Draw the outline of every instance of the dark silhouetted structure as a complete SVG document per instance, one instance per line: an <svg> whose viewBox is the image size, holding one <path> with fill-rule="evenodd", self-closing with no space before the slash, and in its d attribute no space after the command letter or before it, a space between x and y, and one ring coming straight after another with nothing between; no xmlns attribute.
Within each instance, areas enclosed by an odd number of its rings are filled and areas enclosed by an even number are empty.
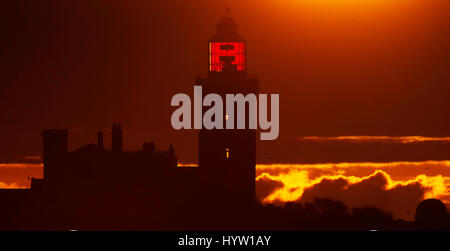
<svg viewBox="0 0 450 251"><path fill-rule="evenodd" d="M428 199L421 202L417 207L415 215L415 221L420 229L427 230L449 230L449 216L445 205L442 201L435 199Z"/></svg>
<svg viewBox="0 0 450 251"><path fill-rule="evenodd" d="M112 129L112 151L115 152L119 152L123 151L122 135L122 131L121 124L118 123L114 123Z"/></svg>
<svg viewBox="0 0 450 251"><path fill-rule="evenodd" d="M100 148L104 148L103 141L103 134L100 130L97 134L97 146Z"/></svg>
<svg viewBox="0 0 450 251"><path fill-rule="evenodd" d="M223 128L226 128L227 119L234 119L234 129L223 130L219 129L202 129L199 134L199 166L203 174L213 183L208 187L215 187L220 198L231 198L238 203L247 203L255 200L256 133L256 131L249 129L249 124L247 119L245 130L237 129L237 107L235 103L233 115L224 113L223 122ZM247 72L247 65L246 42L237 32L237 24L229 17L224 17L217 23L217 32L209 42L209 67L207 79L197 78L194 84L202 86L203 94L215 93L221 96L222 100L226 100L226 94L259 94L259 82L257 78L249 78ZM245 110L248 118L249 107L247 102Z"/></svg>

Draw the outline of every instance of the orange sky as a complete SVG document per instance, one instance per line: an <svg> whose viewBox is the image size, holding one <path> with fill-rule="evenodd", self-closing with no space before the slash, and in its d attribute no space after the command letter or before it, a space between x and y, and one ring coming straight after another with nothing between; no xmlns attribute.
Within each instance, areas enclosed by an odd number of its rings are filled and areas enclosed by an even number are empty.
<svg viewBox="0 0 450 251"><path fill-rule="evenodd" d="M368 203L392 212L397 217L411 219L413 210L420 199L436 196L449 203L450 149L450 74L450 0L238 0L220 1L202 0L146 1L79 1L36 1L15 6L12 0L0 10L1 24L6 24L0 54L7 64L1 69L0 102L0 162L11 162L18 156L40 156L42 147L40 130L50 128L69 128L71 150L96 141L96 132L100 129L107 133L112 122L121 122L124 129L124 144L126 149L140 149L144 142L153 140L164 149L172 143L181 161L196 163L198 131L174 131L170 125L170 99L176 93L191 93L195 75L205 75L207 68L207 41L214 33L217 20L224 15L224 7L231 7L231 15L238 24L239 33L247 40L249 73L258 75L261 82L261 93L280 93L280 138L273 142L258 142L258 162L263 164L257 166L258 194L264 202L308 200L315 196L327 196L342 200L352 206ZM0 188L29 187L28 176L42 177L42 164L0 164ZM271 163L315 163L341 162L337 164L266 164ZM344 148L341 141L351 141ZM374 161L386 161L380 165ZM105 143L109 145L109 134Z"/></svg>
<svg viewBox="0 0 450 251"><path fill-rule="evenodd" d="M214 33L217 20L224 15L226 7L231 7L230 14L237 23L239 32L248 42L248 72L259 76L262 93L280 93L280 138L275 142L259 144L258 158L262 160L270 153L268 162L299 162L288 158L297 154L298 148L289 145L299 137L309 136L362 135L399 136L403 135L450 136L448 68L450 58L449 47L450 2L446 0L241 0L215 1L208 0L138 1L105 0L95 1L43 1L20 4L18 0L5 5L0 16L5 19L4 37L1 55L8 64L2 69L0 92L0 141L0 162L6 162L18 155L41 155L40 130L47 128L69 128L71 150L95 141L96 132L100 129L105 131L114 122L122 122L124 130L124 144L127 149L139 149L144 141L154 140L158 146L167 147L172 142L182 162L197 162L197 132L174 131L170 125L170 99L176 93L191 93L195 75L205 76L207 69L207 42Z"/></svg>

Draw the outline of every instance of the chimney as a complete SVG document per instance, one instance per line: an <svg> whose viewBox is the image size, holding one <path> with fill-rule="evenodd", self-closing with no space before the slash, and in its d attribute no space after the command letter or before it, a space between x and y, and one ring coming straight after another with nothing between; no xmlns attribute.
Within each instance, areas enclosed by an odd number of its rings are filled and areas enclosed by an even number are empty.
<svg viewBox="0 0 450 251"><path fill-rule="evenodd" d="M99 148L104 148L103 141L103 134L100 130L97 134L97 144Z"/></svg>
<svg viewBox="0 0 450 251"><path fill-rule="evenodd" d="M122 134L121 124L119 123L114 123L112 129L112 151L115 152L121 152L123 151Z"/></svg>

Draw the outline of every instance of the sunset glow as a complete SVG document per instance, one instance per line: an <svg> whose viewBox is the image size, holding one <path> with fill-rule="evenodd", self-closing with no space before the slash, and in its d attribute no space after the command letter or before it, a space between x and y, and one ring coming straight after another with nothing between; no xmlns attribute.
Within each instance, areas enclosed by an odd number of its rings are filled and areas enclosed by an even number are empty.
<svg viewBox="0 0 450 251"><path fill-rule="evenodd" d="M1 10L4 23L2 59L4 63L0 88L1 123L0 138L0 231L132 231L171 232L182 238L165 241L158 235L152 245L197 248L276 247L279 243L302 249L301 239L289 236L284 232L325 231L407 231L450 230L450 74L450 0L335 0L119 1L20 1L6 1ZM230 231L250 233L228 235ZM343 241L327 241L337 249L335 244Z"/></svg>

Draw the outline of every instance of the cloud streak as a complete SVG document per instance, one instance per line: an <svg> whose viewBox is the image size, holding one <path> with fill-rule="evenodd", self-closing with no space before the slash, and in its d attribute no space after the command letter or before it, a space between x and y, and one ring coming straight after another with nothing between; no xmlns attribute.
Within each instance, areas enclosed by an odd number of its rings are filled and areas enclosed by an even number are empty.
<svg viewBox="0 0 450 251"><path fill-rule="evenodd" d="M15 168L43 168L43 164L41 163L36 164L30 163L0 163L0 168L10 169Z"/></svg>
<svg viewBox="0 0 450 251"><path fill-rule="evenodd" d="M397 137L387 136L343 136L327 137L311 136L306 137L302 137L296 138L301 141L322 142L342 141L343 142L353 142L357 143L362 142L369 142L392 143L402 143L407 144L407 143L430 142L450 142L450 137L437 137L415 136L401 136Z"/></svg>

